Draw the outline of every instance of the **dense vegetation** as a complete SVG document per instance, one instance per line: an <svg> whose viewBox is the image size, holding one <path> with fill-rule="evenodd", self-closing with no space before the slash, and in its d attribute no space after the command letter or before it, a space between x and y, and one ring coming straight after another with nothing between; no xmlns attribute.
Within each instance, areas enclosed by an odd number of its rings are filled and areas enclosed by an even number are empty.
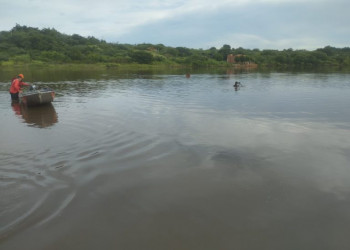
<svg viewBox="0 0 350 250"><path fill-rule="evenodd" d="M337 48L329 46L312 51L287 49L282 51L276 50L267 50L236 48L232 48L227 44L218 49L214 47L206 50L200 49L193 49L182 47L169 47L162 44L143 44L133 45L127 44L111 43L91 37L86 38L76 34L72 35L67 35L50 28L41 29L17 25L9 31L4 31L0 32L0 65L11 65L19 63L104 63L107 65L115 65L131 63L147 64L176 65L182 65L195 67L212 66L227 66L226 58L228 54L242 54L236 60L238 64L244 64L248 62L255 63L260 66L275 67L316 67L333 66L337 67L350 68L350 48Z"/></svg>

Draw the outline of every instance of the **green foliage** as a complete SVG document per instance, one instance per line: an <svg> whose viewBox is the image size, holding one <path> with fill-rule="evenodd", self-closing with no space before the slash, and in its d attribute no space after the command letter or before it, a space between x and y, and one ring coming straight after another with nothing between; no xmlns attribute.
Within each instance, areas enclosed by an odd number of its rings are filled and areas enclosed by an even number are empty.
<svg viewBox="0 0 350 250"><path fill-rule="evenodd" d="M192 55L192 51L190 49L183 47L176 47L177 53L178 51L178 56L183 57L191 56Z"/></svg>
<svg viewBox="0 0 350 250"><path fill-rule="evenodd" d="M41 52L40 58L42 61L51 62L64 62L68 61L68 57L62 53L55 51L45 51Z"/></svg>
<svg viewBox="0 0 350 250"><path fill-rule="evenodd" d="M130 54L131 59L135 62L137 63L144 64L148 64L152 63L154 59L152 54L146 51L142 50L137 50L139 51L132 51Z"/></svg>
<svg viewBox="0 0 350 250"><path fill-rule="evenodd" d="M50 28L41 29L24 26L18 24L9 31L0 31L0 61L1 65L10 65L23 63L104 63L107 65L118 65L131 63L146 64L154 64L179 65L190 66L194 68L216 66L222 66L226 67L231 65L226 63L227 55L232 54L241 56L235 56L235 63L239 64L256 63L261 66L272 67L327 67L331 66L344 67L350 67L350 48L337 48L329 46L312 51L287 49L282 51L274 50L245 49L241 47L237 48L232 48L227 43L218 49L214 47L206 50L200 49L193 49L182 47L168 47L162 44L155 45L146 43L136 45L113 43L109 43L90 36L86 38L77 34L71 35L66 35Z"/></svg>
<svg viewBox="0 0 350 250"><path fill-rule="evenodd" d="M29 63L31 60L31 59L30 55L26 54L22 54L24 55L16 55L11 58L11 60L13 60L15 62L25 63Z"/></svg>

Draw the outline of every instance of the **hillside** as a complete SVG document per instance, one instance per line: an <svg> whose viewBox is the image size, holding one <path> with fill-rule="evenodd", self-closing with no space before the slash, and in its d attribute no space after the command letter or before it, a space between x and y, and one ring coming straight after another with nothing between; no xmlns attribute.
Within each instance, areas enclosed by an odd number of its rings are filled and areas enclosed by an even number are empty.
<svg viewBox="0 0 350 250"><path fill-rule="evenodd" d="M52 28L41 29L25 26L17 25L9 31L0 31L0 65L10 65L24 63L95 63L126 64L130 63L180 65L195 67L222 66L230 66L231 64L226 61L228 54L239 55L236 59L235 64L240 64L255 63L260 66L273 67L319 67L330 66L350 68L350 48L337 48L329 46L312 51L287 49L282 51L276 50L267 50L236 48L231 48L231 46L226 44L218 49L214 47L207 49L193 49L182 47L171 47L161 44L141 44L133 45L127 44L111 43L91 37L83 37L77 34L71 35L63 34Z"/></svg>

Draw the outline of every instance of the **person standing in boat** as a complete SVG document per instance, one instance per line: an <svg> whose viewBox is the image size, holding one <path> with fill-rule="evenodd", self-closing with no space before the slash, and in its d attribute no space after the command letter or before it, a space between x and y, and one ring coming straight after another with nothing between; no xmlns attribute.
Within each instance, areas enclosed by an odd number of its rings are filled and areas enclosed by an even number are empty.
<svg viewBox="0 0 350 250"><path fill-rule="evenodd" d="M14 101L19 101L19 93L22 92L21 89L22 86L31 86L30 84L23 82L24 76L23 74L20 74L12 80L11 86L9 91L11 96L11 100Z"/></svg>

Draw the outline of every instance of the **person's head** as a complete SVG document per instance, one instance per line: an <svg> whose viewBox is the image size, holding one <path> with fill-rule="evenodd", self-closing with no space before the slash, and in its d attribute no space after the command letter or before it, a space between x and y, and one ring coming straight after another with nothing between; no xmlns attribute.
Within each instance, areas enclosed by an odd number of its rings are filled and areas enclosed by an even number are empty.
<svg viewBox="0 0 350 250"><path fill-rule="evenodd" d="M23 74L19 74L18 77L19 78L22 80L24 79L24 75Z"/></svg>

